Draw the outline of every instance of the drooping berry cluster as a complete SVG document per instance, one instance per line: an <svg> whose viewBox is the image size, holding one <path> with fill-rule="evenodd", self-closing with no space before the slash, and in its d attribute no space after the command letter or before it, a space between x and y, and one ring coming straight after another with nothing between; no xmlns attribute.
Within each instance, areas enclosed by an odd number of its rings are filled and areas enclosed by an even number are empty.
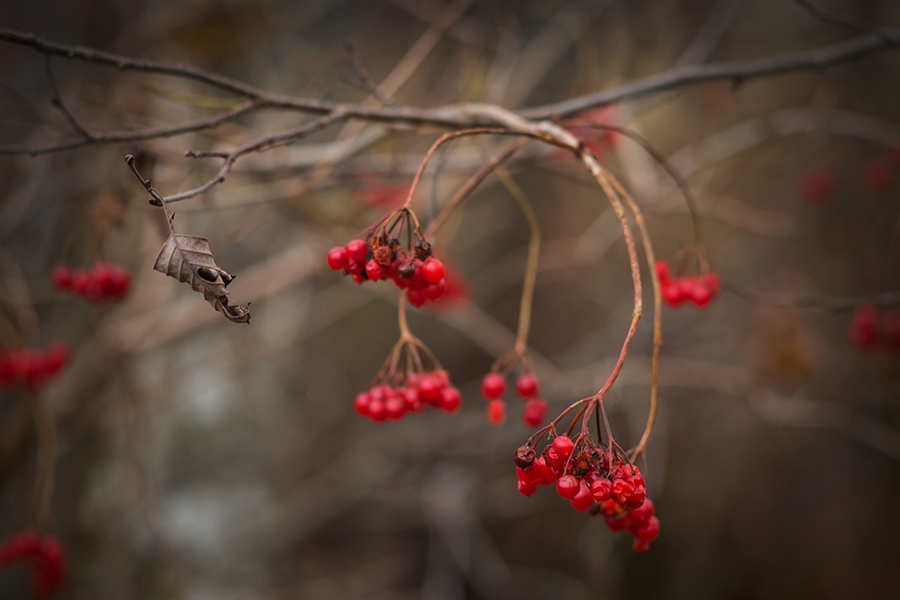
<svg viewBox="0 0 900 600"><path fill-rule="evenodd" d="M456 412L460 408L462 401L461 391L450 383L449 376L446 371L439 369L428 373L410 375L399 385L386 382L377 383L368 390L360 393L356 396L354 405L357 412L375 422L381 422L387 420L401 420L405 415L418 413L430 406L448 413Z"/></svg>
<svg viewBox="0 0 900 600"><path fill-rule="evenodd" d="M659 520L654 514L654 505L647 495L646 485L638 468L616 449L595 445L584 437L577 443L564 434L553 438L539 455L527 444L517 450L515 458L519 492L530 497L539 486L555 485L558 494L569 501L576 510L603 514L607 527L612 531L626 531L635 537L633 547L638 552L649 550L649 543L659 535Z"/></svg>
<svg viewBox="0 0 900 600"><path fill-rule="evenodd" d="M338 271L342 270L351 275L356 283L362 284L367 281L390 280L401 290L406 290L408 300L413 306L422 307L426 302L440 299L447 292L447 283L444 277L445 270L442 262L432 256L432 247L420 234L418 223L411 210L404 208L392 212L375 224L364 238L351 240L345 247L332 247L327 256L327 263L332 270ZM410 243L405 247L393 233L400 235L405 226L408 230L410 241L414 232L417 238L414 244Z"/></svg>
<svg viewBox="0 0 900 600"><path fill-rule="evenodd" d="M0 542L0 569L21 561L30 561L32 565L32 594L38 598L47 598L60 589L65 582L67 574L67 564L64 550L57 538L53 536L46 536L42 537L29 529L18 533Z"/></svg>
<svg viewBox="0 0 900 600"><path fill-rule="evenodd" d="M70 360L70 351L67 345L55 341L43 350L27 349L0 351L0 387L10 387L20 383L33 390L38 389L45 385L58 375Z"/></svg>
<svg viewBox="0 0 900 600"><path fill-rule="evenodd" d="M656 270L660 283L662 298L669 306L676 307L687 301L692 303L701 308L706 307L718 293L720 289L720 282L718 276L713 271L700 276L683 276L672 278L668 264L664 261L656 261Z"/></svg>
<svg viewBox="0 0 900 600"><path fill-rule="evenodd" d="M882 310L874 306L860 306L854 313L848 333L849 341L860 350L866 352L872 352L882 349L895 352L900 352L900 310Z"/></svg>
<svg viewBox="0 0 900 600"><path fill-rule="evenodd" d="M525 424L533 427L540 425L545 419L547 411L547 402L539 396L539 381L533 373L527 372L517 378L515 387L517 395L526 403L522 416ZM503 399L506 389L506 379L500 372L492 371L483 377L481 389L482 394L488 402L487 409L487 419L492 424L498 425L503 423L505 419L506 405Z"/></svg>
<svg viewBox="0 0 900 600"><path fill-rule="evenodd" d="M68 292L86 299L92 302L100 302L106 300L122 300L127 294L131 285L131 274L121 266L106 262L99 262L89 269L81 270L74 270L65 265L58 265L54 270L52 276L53 284L58 290Z"/></svg>

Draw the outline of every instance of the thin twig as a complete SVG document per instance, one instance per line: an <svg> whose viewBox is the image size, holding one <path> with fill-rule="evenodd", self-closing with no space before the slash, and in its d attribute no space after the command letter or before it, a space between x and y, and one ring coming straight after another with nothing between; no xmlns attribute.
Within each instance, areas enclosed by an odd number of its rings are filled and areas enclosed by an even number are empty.
<svg viewBox="0 0 900 600"><path fill-rule="evenodd" d="M843 311L852 310L860 306L867 305L887 307L900 305L900 289L877 294L847 297L833 297L810 295L798 295L764 292L760 292L733 282L723 280L721 283L722 289L751 302L777 307L794 308L814 308L835 311Z"/></svg>

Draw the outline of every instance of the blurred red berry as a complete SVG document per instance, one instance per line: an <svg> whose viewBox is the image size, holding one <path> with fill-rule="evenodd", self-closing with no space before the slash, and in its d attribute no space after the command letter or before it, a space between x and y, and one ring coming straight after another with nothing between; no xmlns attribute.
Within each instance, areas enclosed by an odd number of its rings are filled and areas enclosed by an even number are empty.
<svg viewBox="0 0 900 600"><path fill-rule="evenodd" d="M534 396L538 393L539 385L537 378L532 373L524 373L516 380L516 393L525 400Z"/></svg>
<svg viewBox="0 0 900 600"><path fill-rule="evenodd" d="M837 177L832 167L828 166L821 166L808 171L801 176L800 185L800 190L803 197L809 202L818 205L823 205L830 201L836 191L838 183Z"/></svg>
<svg viewBox="0 0 900 600"><path fill-rule="evenodd" d="M338 246L331 249L327 255L327 265L333 270L337 271L342 270L347 267L349 257L346 248Z"/></svg>
<svg viewBox="0 0 900 600"><path fill-rule="evenodd" d="M505 410L506 406L504 401L499 399L494 399L489 402L487 406L487 419L490 424L499 425L503 423L505 419Z"/></svg>
<svg viewBox="0 0 900 600"><path fill-rule="evenodd" d="M889 191L893 187L895 180L895 174L885 160L875 158L871 160L864 165L862 169L862 179L865 186L874 191L880 193Z"/></svg>
<svg viewBox="0 0 900 600"><path fill-rule="evenodd" d="M506 381L504 376L496 372L492 372L485 375L482 381L481 390L484 397L489 400L501 398L504 394L506 389Z"/></svg>

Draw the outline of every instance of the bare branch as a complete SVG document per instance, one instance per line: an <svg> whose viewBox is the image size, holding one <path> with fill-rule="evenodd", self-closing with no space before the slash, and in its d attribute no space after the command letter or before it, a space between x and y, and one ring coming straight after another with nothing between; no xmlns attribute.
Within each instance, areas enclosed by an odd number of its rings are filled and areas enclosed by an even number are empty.
<svg viewBox="0 0 900 600"><path fill-rule="evenodd" d="M732 80L740 82L751 78L781 74L800 70L821 69L840 62L856 59L886 47L900 44L900 30L893 29L884 31L884 39L868 35L852 38L832 45L805 50L782 56L741 63L718 63L680 67L614 88L556 103L520 111L522 116L532 119L545 119L575 114L591 108L640 97L694 83L717 80Z"/></svg>
<svg viewBox="0 0 900 600"><path fill-rule="evenodd" d="M730 292L748 301L773 306L791 308L815 308L827 310L840 311L852 310L862 305L874 305L887 307L900 305L900 290L895 290L879 294L851 297L836 297L784 294L764 292L758 292L735 283L722 280L722 286L723 290Z"/></svg>
<svg viewBox="0 0 900 600"><path fill-rule="evenodd" d="M52 68L52 59L50 55L45 55L45 69L48 80L51 87L51 103L60 110L74 131L82 136L87 140L92 140L93 136L83 127L65 105L59 90Z"/></svg>
<svg viewBox="0 0 900 600"><path fill-rule="evenodd" d="M0 32L0 40L30 47L45 55L53 55L105 65L124 70L163 74L196 81L249 98L250 102L216 117L177 127L137 132L124 132L95 135L96 141L77 140L50 147L33 149L22 146L9 146L0 148L1 153L38 153L72 149L93 143L119 142L170 136L211 127L261 107L277 108L325 115L339 112L346 118L385 123L416 125L425 124L456 129L486 124L491 119L463 111L456 105L426 109L418 109L404 106L382 107L336 103L328 101L270 93L245 83L195 68L132 58L82 47L55 43L30 34L2 28ZM523 110L521 116L536 120L562 117L578 113L590 108L640 97L703 81L730 79L738 82L751 78L826 67L839 62L855 59L900 42L900 30L885 30L882 37L865 35L834 44L781 56L742 63L723 63L680 67L618 87L556 103Z"/></svg>

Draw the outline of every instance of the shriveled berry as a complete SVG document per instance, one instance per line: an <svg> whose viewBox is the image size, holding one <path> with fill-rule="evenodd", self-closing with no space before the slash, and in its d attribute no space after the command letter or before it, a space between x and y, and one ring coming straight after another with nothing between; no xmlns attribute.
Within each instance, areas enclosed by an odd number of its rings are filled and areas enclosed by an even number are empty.
<svg viewBox="0 0 900 600"><path fill-rule="evenodd" d="M519 396L525 399L531 398L537 394L539 387L538 381L534 375L530 373L525 373L518 378L516 382L516 390Z"/></svg>
<svg viewBox="0 0 900 600"><path fill-rule="evenodd" d="M534 464L536 458L536 454L533 448L526 445L518 448L515 453L514 460L517 466L522 469L531 468Z"/></svg>
<svg viewBox="0 0 900 600"><path fill-rule="evenodd" d="M482 381L481 390L484 397L489 400L494 400L500 398L504 395L506 387L506 380L500 373L492 372L485 375Z"/></svg>
<svg viewBox="0 0 900 600"><path fill-rule="evenodd" d="M540 476L536 469L532 466L533 467L522 468L517 466L516 469L517 477L519 481L523 481L527 483L535 483L539 480Z"/></svg>
<svg viewBox="0 0 900 600"><path fill-rule="evenodd" d="M608 500L612 497L612 484L607 478L599 478L591 484L591 493L595 500L599 502L604 502Z"/></svg>
<svg viewBox="0 0 900 600"><path fill-rule="evenodd" d="M327 265L333 270L337 271L346 268L349 258L346 248L338 246L340 247L335 247L330 250L327 255Z"/></svg>

